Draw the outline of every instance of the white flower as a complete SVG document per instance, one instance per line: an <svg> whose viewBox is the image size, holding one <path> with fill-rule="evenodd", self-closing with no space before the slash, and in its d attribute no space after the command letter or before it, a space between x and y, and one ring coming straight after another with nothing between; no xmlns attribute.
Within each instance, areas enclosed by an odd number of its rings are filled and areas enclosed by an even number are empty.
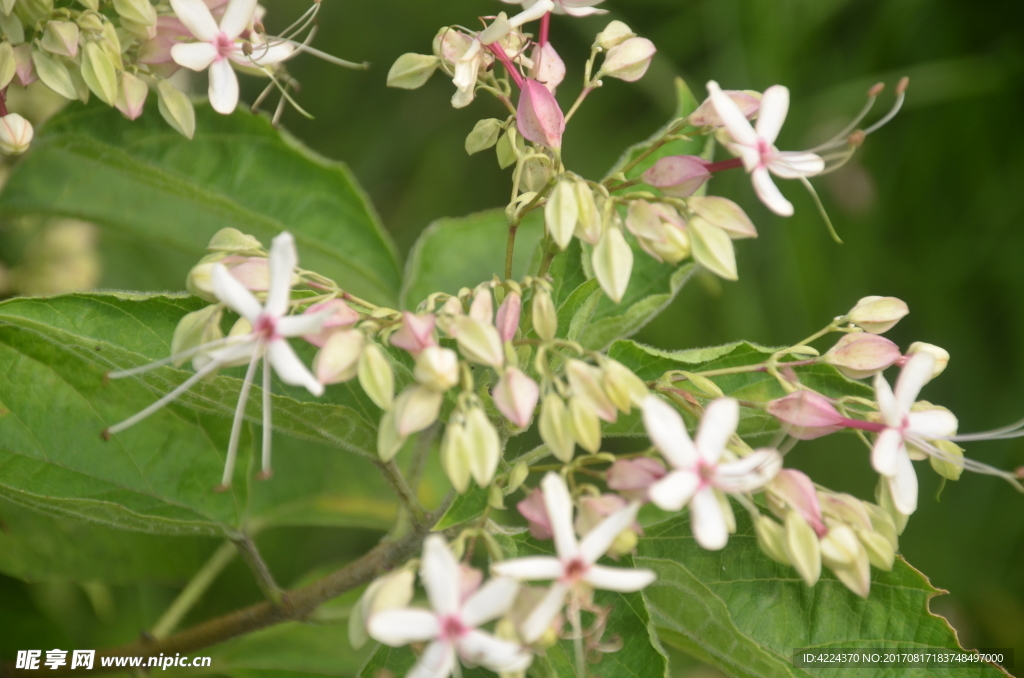
<svg viewBox="0 0 1024 678"><path fill-rule="evenodd" d="M876 439L872 451L872 464L875 470L887 478L895 506L904 515L911 515L917 508L918 483L906 443L914 444L915 448L927 450L933 447L926 441L953 436L958 426L957 418L947 410L933 409L915 412L911 410L922 387L932 378L935 366L935 357L929 353L916 353L902 367L894 392L881 374L876 375L874 384L879 410L885 426Z"/></svg>
<svg viewBox="0 0 1024 678"><path fill-rule="evenodd" d="M807 152L782 152L777 150L774 144L788 112L789 102L789 90L779 84L765 90L761 101L756 128L752 126L735 102L721 90L716 82L710 81L707 86L714 107L733 141L724 145L740 157L759 197L772 211L782 216L792 216L794 207L781 193L773 182L769 173L784 178L799 178L819 174L824 168L824 160L816 154Z"/></svg>
<svg viewBox="0 0 1024 678"><path fill-rule="evenodd" d="M721 462L722 455L739 422L739 407L736 399L720 398L708 405L695 440L691 440L677 411L654 395L647 397L642 405L645 426L651 440L673 468L668 474L650 486L648 496L653 503L666 511L677 511L689 503L692 529L696 540L703 548L714 550L723 548L728 541L728 528L718 492L734 494L754 491L770 481L781 468L782 458L775 449L759 449L736 461Z"/></svg>
<svg viewBox="0 0 1024 678"><path fill-rule="evenodd" d="M252 22L257 6L257 0L230 0L218 26L207 5L201 0L171 0L172 9L177 17L199 42L179 43L171 47L171 55L175 63L195 71L209 70L209 98L213 109L222 114L230 114L237 106L239 95L239 84L230 62L245 66L273 64L285 60L294 52L294 48L286 42L253 47L251 58L243 53L243 41L238 38Z"/></svg>
<svg viewBox="0 0 1024 678"><path fill-rule="evenodd" d="M332 311L314 314L288 315L293 275L297 262L294 240L289 232L281 232L273 241L269 256L270 277L264 305L219 263L212 268L213 291L218 300L240 315L252 327L248 333L229 337L144 367L110 374L110 378L120 378L137 374L187 356L199 353L195 362L197 372L170 393L132 417L108 429L105 434L114 434L142 420L176 398L201 379L221 367L247 360L248 366L235 412L221 488L230 487L244 414L257 363L264 358L284 383L304 387L315 396L322 396L324 388L300 360L285 338L317 333ZM263 365L263 476L269 476L272 432L271 409L271 371Z"/></svg>
<svg viewBox="0 0 1024 678"><path fill-rule="evenodd" d="M593 6L599 4L604 0L554 0L554 6L551 11L556 14L567 14L572 16L579 17L597 14L603 14L608 11L596 8ZM521 4L525 9L529 9L542 0L501 0L507 4Z"/></svg>
<svg viewBox="0 0 1024 678"><path fill-rule="evenodd" d="M573 526L573 504L564 480L556 473L548 473L542 481L543 498L551 526L557 556L534 556L509 560L491 565L495 573L523 580L553 580L552 585L541 601L522 625L523 639L529 643L536 641L548 628L565 603L566 596L583 586L621 592L639 591L655 580L655 574L649 570L641 569L612 568L596 564L597 560L608 551L617 537L634 523L640 504L636 501L626 508L608 517L588 533L581 541L577 541Z"/></svg>
<svg viewBox="0 0 1024 678"><path fill-rule="evenodd" d="M420 574L432 609L406 608L381 611L370 617L368 627L370 636L388 646L402 646L410 643L430 641L413 668L406 674L407 678L446 678L453 673L457 657L467 664L478 665L500 672L522 671L532 662L532 655L520 645L499 639L476 628L505 614L514 602L519 589L517 581L507 578L494 578L463 601L460 592L460 567L441 535L431 535L425 539Z"/></svg>

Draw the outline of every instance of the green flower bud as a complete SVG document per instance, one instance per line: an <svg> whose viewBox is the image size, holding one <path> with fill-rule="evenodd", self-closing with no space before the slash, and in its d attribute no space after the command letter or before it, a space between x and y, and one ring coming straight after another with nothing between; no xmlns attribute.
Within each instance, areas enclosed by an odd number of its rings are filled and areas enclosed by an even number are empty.
<svg viewBox="0 0 1024 678"><path fill-rule="evenodd" d="M795 511L789 511L785 519L785 538L783 542L787 558L803 579L808 586L814 586L820 577L822 563L820 545L817 535L808 522Z"/></svg>
<svg viewBox="0 0 1024 678"><path fill-rule="evenodd" d="M190 140L194 136L196 123L193 105L187 96L166 80L160 80L157 87L159 110L163 118L171 127Z"/></svg>
<svg viewBox="0 0 1024 678"><path fill-rule="evenodd" d="M84 12L77 18L77 23L81 31L94 34L99 34L103 32L105 23L104 25L103 17L94 11L92 12Z"/></svg>
<svg viewBox="0 0 1024 678"><path fill-rule="evenodd" d="M546 341L554 339L557 333L558 317L550 292L544 287L535 287L531 308L533 329L540 338Z"/></svg>
<svg viewBox="0 0 1024 678"><path fill-rule="evenodd" d="M99 44L94 42L90 42L85 45L82 62L82 76L91 91L97 95L100 99L109 105L114 105L117 98L119 87L118 79L113 62Z"/></svg>
<svg viewBox="0 0 1024 678"><path fill-rule="evenodd" d="M791 565L785 547L785 531L781 525L767 516L760 515L755 522L754 526L758 544L761 550L771 559L785 565Z"/></svg>
<svg viewBox="0 0 1024 678"><path fill-rule="evenodd" d="M854 566L863 548L852 529L843 524L833 524L825 535L820 541L820 550L822 563L833 569L839 569Z"/></svg>
<svg viewBox="0 0 1024 678"><path fill-rule="evenodd" d="M263 252L262 245L258 239L251 235L245 234L234 228L228 227L220 230L212 237L207 247L209 252L220 252L243 255L258 255Z"/></svg>
<svg viewBox="0 0 1024 678"><path fill-rule="evenodd" d="M548 233L560 249L564 250L571 241L579 216L579 208L575 186L573 182L564 179L558 181L548 196L545 208L545 226Z"/></svg>
<svg viewBox="0 0 1024 678"><path fill-rule="evenodd" d="M403 437L420 431L428 427L437 420L444 395L419 385L413 385L405 389L394 402L395 423L398 433Z"/></svg>
<svg viewBox="0 0 1024 678"><path fill-rule="evenodd" d="M0 35L9 40L12 45L22 45L25 41L25 36L23 24L16 13L5 13L0 10Z"/></svg>
<svg viewBox="0 0 1024 678"><path fill-rule="evenodd" d="M950 355L946 350L934 345L922 342L915 342L910 345L906 355L909 356L919 353L930 353L935 359L935 366L933 371L932 378L939 376L945 369L950 359Z"/></svg>
<svg viewBox="0 0 1024 678"><path fill-rule="evenodd" d="M367 622L372 615L385 610L408 607L414 595L415 572L411 569L406 568L387 574L377 579L370 584L351 611L348 627L349 639L354 649L360 649L369 639L366 627Z"/></svg>
<svg viewBox="0 0 1024 678"><path fill-rule="evenodd" d="M504 134L500 136L495 146L498 163L501 169L505 169L515 164L518 159L518 155L526 145L523 139L517 132L514 127L509 127Z"/></svg>
<svg viewBox="0 0 1024 678"><path fill-rule="evenodd" d="M506 496L511 494L518 490L529 475L529 467L525 462L521 461L514 465L508 477L507 483L504 489L504 493Z"/></svg>
<svg viewBox="0 0 1024 678"><path fill-rule="evenodd" d="M539 423L539 432L542 439L557 459L564 463L570 462L574 456L575 442L573 435L573 424L568 410L562 398L553 393L549 393L543 398Z"/></svg>
<svg viewBox="0 0 1024 678"><path fill-rule="evenodd" d="M619 303L624 296L630 279L633 265L633 253L620 230L616 228L609 228L593 250L592 260L594 273L606 295L615 303Z"/></svg>
<svg viewBox="0 0 1024 678"><path fill-rule="evenodd" d="M445 392L458 384L459 378L458 356L453 350L437 346L429 346L422 350L416 358L414 377L420 384L438 392Z"/></svg>
<svg viewBox="0 0 1024 678"><path fill-rule="evenodd" d="M212 305L186 315L177 324L172 340L171 349L171 355L177 355L183 352L220 339L223 335L220 324L223 313L223 307L219 305ZM179 358L174 361L175 366L181 366L187 358Z"/></svg>
<svg viewBox="0 0 1024 678"><path fill-rule="evenodd" d="M640 407L642 402L650 393L645 382L638 377L629 369L617 361L610 359L606 359L601 362L602 374L602 382L605 392L614 405L622 412L628 414L632 407Z"/></svg>
<svg viewBox="0 0 1024 678"><path fill-rule="evenodd" d="M503 128L502 121L492 118L479 120L476 124L465 140L465 149L467 154L471 155L490 148L496 145Z"/></svg>
<svg viewBox="0 0 1024 678"><path fill-rule="evenodd" d="M316 356L313 365L313 370L317 378L321 383L326 385L346 382L355 377L359 373L360 360L365 344L365 337L362 332L355 330L342 330L332 334Z"/></svg>
<svg viewBox="0 0 1024 678"><path fill-rule="evenodd" d="M756 228L740 206L730 200L717 196L692 196L687 201L687 206L697 215L709 223L722 229L733 239L756 238L757 234Z"/></svg>
<svg viewBox="0 0 1024 678"><path fill-rule="evenodd" d="M394 410L387 410L379 422L377 449L380 459L386 463L392 459L400 451L404 444L407 437L399 433L396 426Z"/></svg>
<svg viewBox="0 0 1024 678"><path fill-rule="evenodd" d="M448 424L441 442L440 455L442 466L454 489L460 494L464 494L468 489L471 476L469 458L470 454L465 423L461 419L457 420L453 418L452 422Z"/></svg>
<svg viewBox="0 0 1024 678"><path fill-rule="evenodd" d="M631 82L638 80L646 73L656 51L654 44L646 38L632 37L623 41L610 49L596 77L608 76Z"/></svg>
<svg viewBox="0 0 1024 678"><path fill-rule="evenodd" d="M13 47L10 42L5 40L0 43L0 90L6 88L14 78L17 69L17 65Z"/></svg>
<svg viewBox="0 0 1024 678"><path fill-rule="evenodd" d="M573 395L569 401L569 410L572 434L581 447L592 454L600 451L601 441L601 427L600 422L590 403L578 396Z"/></svg>
<svg viewBox="0 0 1024 678"><path fill-rule="evenodd" d="M952 460L941 459L933 455L928 455L928 459L934 471L947 480L958 480L963 472L964 468L963 464L964 450L952 441L939 439L932 441L932 444Z"/></svg>
<svg viewBox="0 0 1024 678"><path fill-rule="evenodd" d="M867 598L870 591L870 563L866 549L860 548L856 560L851 566L843 568L831 568L838 579L849 589L862 598Z"/></svg>
<svg viewBox="0 0 1024 678"><path fill-rule="evenodd" d="M479 486L484 487L488 486L493 479L501 456L501 448L500 439L497 431L481 407L472 407L466 415L466 439L469 450L469 468L471 474Z"/></svg>
<svg viewBox="0 0 1024 678"><path fill-rule="evenodd" d="M32 50L32 59L36 73L41 81L52 90L66 99L75 100L79 98L74 82L65 65L55 57L51 56L40 50Z"/></svg>
<svg viewBox="0 0 1024 678"><path fill-rule="evenodd" d="M700 217L694 217L688 223L693 258L698 263L725 280L738 280L738 274L734 250L731 239L725 231Z"/></svg>
<svg viewBox="0 0 1024 678"><path fill-rule="evenodd" d="M135 120L142 114L149 89L146 82L129 72L125 71L121 73L120 84L114 106L129 120Z"/></svg>
<svg viewBox="0 0 1024 678"><path fill-rule="evenodd" d="M635 36L628 25L618 20L612 20L595 38L594 46L603 50L608 50L618 45Z"/></svg>
<svg viewBox="0 0 1024 678"><path fill-rule="evenodd" d="M370 342L363 350L358 367L358 375L360 384L365 392L377 406L384 410L390 409L394 398L394 376L391 366L379 345Z"/></svg>
<svg viewBox="0 0 1024 678"><path fill-rule="evenodd" d="M862 298L848 314L850 321L864 330L873 334L882 334L891 328L903 317L909 313L906 303L895 297L870 296Z"/></svg>
<svg viewBox="0 0 1024 678"><path fill-rule="evenodd" d="M857 535L862 545L867 553L870 564L884 571L891 571L895 561L895 549L888 539L882 535L871 531L859 531Z"/></svg>
<svg viewBox="0 0 1024 678"><path fill-rule="evenodd" d="M617 417L616 408L605 391L602 383L604 374L602 370L576 359L572 359L567 362L565 371L574 397L579 398L588 404L592 412L601 419L610 423L614 423Z"/></svg>
<svg viewBox="0 0 1024 678"><path fill-rule="evenodd" d="M114 9L123 19L138 26L145 27L155 26L157 20L157 16L154 6L147 0L113 0Z"/></svg>
<svg viewBox="0 0 1024 678"><path fill-rule="evenodd" d="M604 223L593 192L588 184L582 180L577 180L574 184L578 209L578 219L576 225L575 236L592 245L596 245L600 240L605 229Z"/></svg>
<svg viewBox="0 0 1024 678"><path fill-rule="evenodd" d="M79 27L75 23L67 21L48 21L40 43L42 48L54 55L68 57L73 59L78 53Z"/></svg>
<svg viewBox="0 0 1024 678"><path fill-rule="evenodd" d="M435 56L422 55L414 53L406 53L399 57L390 68L387 77L387 86L392 87L412 90L420 87L426 83L441 63L441 59Z"/></svg>
<svg viewBox="0 0 1024 678"><path fill-rule="evenodd" d="M473 318L466 316L453 318L452 327L460 351L465 358L473 362L494 367L499 367L504 364L504 349L499 335L495 327L490 324L485 324Z"/></svg>
<svg viewBox="0 0 1024 678"><path fill-rule="evenodd" d="M99 0L77 0L85 8L94 12L99 12Z"/></svg>

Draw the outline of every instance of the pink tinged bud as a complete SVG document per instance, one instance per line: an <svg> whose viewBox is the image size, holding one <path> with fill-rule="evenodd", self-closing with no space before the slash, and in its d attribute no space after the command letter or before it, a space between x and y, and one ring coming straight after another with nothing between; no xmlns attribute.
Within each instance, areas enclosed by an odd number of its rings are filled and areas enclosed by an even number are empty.
<svg viewBox="0 0 1024 678"><path fill-rule="evenodd" d="M935 358L935 362L933 372L930 378L935 378L944 371L950 359L950 354L943 348L930 344L922 342L914 342L909 348L906 355L907 358L918 353L929 353Z"/></svg>
<svg viewBox="0 0 1024 678"><path fill-rule="evenodd" d="M228 261L239 260L234 257L226 257L221 263L228 267L230 274L247 289L254 292L265 292L269 289L270 281L269 263L267 258L261 257L242 258L236 266Z"/></svg>
<svg viewBox="0 0 1024 678"><path fill-rule="evenodd" d="M9 155L18 155L23 153L28 149L34 134L32 125L20 115L16 113L11 113L0 118L0 154Z"/></svg>
<svg viewBox="0 0 1024 678"><path fill-rule="evenodd" d="M13 48L16 65L16 71L15 82L21 86L26 87L34 82L38 79L31 56L31 44L26 43Z"/></svg>
<svg viewBox="0 0 1024 678"><path fill-rule="evenodd" d="M566 74L566 68L564 63L557 53L552 43L548 42L542 47L538 45L534 49L531 55L534 66L530 73L530 77L541 83L553 94L558 86L563 81Z"/></svg>
<svg viewBox="0 0 1024 678"><path fill-rule="evenodd" d="M145 102L148 95L149 89L144 81L125 70L121 76L121 85L114 103L117 109L130 120L135 120L142 114Z"/></svg>
<svg viewBox="0 0 1024 678"><path fill-rule="evenodd" d="M471 304L469 312L469 316L481 323L490 324L494 323L493 298L489 289L481 288L476 291Z"/></svg>
<svg viewBox="0 0 1024 678"><path fill-rule="evenodd" d="M828 531L823 521L821 508L813 482L802 472L791 469L782 469L769 484L770 491L790 508L797 511L811 526L820 538Z"/></svg>
<svg viewBox="0 0 1024 678"><path fill-rule="evenodd" d="M565 126L564 116L555 98L547 88L535 80L528 78L523 81L517 113L517 129L528 140L556 150L560 149Z"/></svg>
<svg viewBox="0 0 1024 678"><path fill-rule="evenodd" d="M359 360L365 344L365 338L361 331L350 330L344 330L333 333L317 354L313 366L318 381L325 385L346 382L358 374Z"/></svg>
<svg viewBox="0 0 1024 678"><path fill-rule="evenodd" d="M530 493L527 498L517 503L517 509L528 522L531 536L538 540L544 540L551 539L553 535L549 518L544 501L543 492L538 488Z"/></svg>
<svg viewBox="0 0 1024 678"><path fill-rule="evenodd" d="M649 169L642 176L644 182L659 189L665 194L672 197L683 198L691 196L711 177L711 173L707 170L704 160L696 156L679 155L661 158Z"/></svg>
<svg viewBox="0 0 1024 678"><path fill-rule="evenodd" d="M891 328L903 317L909 313L906 303L895 297L870 296L862 298L848 314L851 322L872 334L882 334Z"/></svg>
<svg viewBox="0 0 1024 678"><path fill-rule="evenodd" d="M433 314L417 315L404 311L402 327L390 337L391 345L405 350L412 354L416 355L427 347L438 345L434 335L434 329L436 318Z"/></svg>
<svg viewBox="0 0 1024 678"><path fill-rule="evenodd" d="M624 459L616 461L607 471L606 481L609 488L617 491L628 500L648 501L647 490L650 486L666 474L665 465L658 460L647 457L640 457L635 459Z"/></svg>
<svg viewBox="0 0 1024 678"><path fill-rule="evenodd" d="M501 413L519 428L528 428L539 398L539 388L535 381L516 368L509 368L501 378L493 390L493 397L496 406Z"/></svg>
<svg viewBox="0 0 1024 678"><path fill-rule="evenodd" d="M843 417L826 398L814 392L801 390L767 403L767 412L779 420L788 434L802 440L810 440L830 434L843 428Z"/></svg>
<svg viewBox="0 0 1024 678"><path fill-rule="evenodd" d="M892 341L874 334L846 334L823 357L824 362L834 366L850 379L863 379L874 375L897 362L901 356L900 350Z"/></svg>
<svg viewBox="0 0 1024 678"><path fill-rule="evenodd" d="M731 239L757 238L756 228L744 211L734 201L718 196L699 196L690 198L687 205L692 211L709 223L726 231Z"/></svg>
<svg viewBox="0 0 1024 678"><path fill-rule="evenodd" d="M712 101L708 97L689 117L689 123L695 127L711 126L716 127L722 127L723 123ZM747 119L752 119L759 111L761 101L760 96L750 92L730 90L724 90L724 93L736 103L740 110Z"/></svg>
<svg viewBox="0 0 1024 678"><path fill-rule="evenodd" d="M498 310L496 320L496 326L500 336L503 341L511 341L514 337L519 324L521 311L522 301L521 296L515 292L510 292L506 297Z"/></svg>
<svg viewBox="0 0 1024 678"><path fill-rule="evenodd" d="M453 350L437 346L431 346L426 348L417 356L414 372L415 379L421 384L435 391L444 392L458 384L459 376L458 356Z"/></svg>
<svg viewBox="0 0 1024 678"><path fill-rule="evenodd" d="M331 312L321 327L321 331L314 334L303 335L303 339L315 346L322 347L335 332L352 326L358 322L360 315L341 299L333 299L328 301L312 305L303 312L304 315L315 315L327 312Z"/></svg>
<svg viewBox="0 0 1024 678"><path fill-rule="evenodd" d="M638 80L645 74L657 50L652 42L646 38L632 37L610 49L601 67L599 76L604 75L630 82Z"/></svg>
<svg viewBox="0 0 1024 678"><path fill-rule="evenodd" d="M407 388L394 400L394 420L397 431L400 436L407 436L427 428L437 420L444 397L442 393L437 392L422 386L415 385Z"/></svg>

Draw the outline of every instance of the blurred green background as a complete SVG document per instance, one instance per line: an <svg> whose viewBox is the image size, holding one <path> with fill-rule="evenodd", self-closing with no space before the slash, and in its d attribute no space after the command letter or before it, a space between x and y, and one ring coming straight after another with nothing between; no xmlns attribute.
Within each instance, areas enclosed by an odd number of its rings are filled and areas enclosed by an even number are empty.
<svg viewBox="0 0 1024 678"><path fill-rule="evenodd" d="M673 76L683 76L700 98L711 77L729 89L761 89L780 82L791 88L792 108L778 145L795 150L813 146L837 130L861 107L867 89L878 80L889 83L875 116L892 102L891 87L902 74L912 78L906 105L897 120L870 137L851 165L815 183L845 244L833 243L807 194L793 181L782 186L798 210L793 219L776 218L758 203L746 177L736 172L715 177L710 190L738 201L756 221L761 237L737 244L740 280L734 284L703 276L684 288L671 307L639 335L639 340L669 349L717 344L743 338L770 345L789 344L815 331L867 294L895 295L909 302L911 314L887 335L904 347L918 340L940 345L952 353L950 367L922 396L955 411L965 433L999 426L1024 416L1024 268L1024 138L1018 123L1024 104L1024 32L1010 0L987 3L983 9L955 0L610 0L604 6L660 48L647 77L634 85L611 80L584 105L566 134L564 157L571 170L598 179L626 146L647 136L673 114ZM453 22L474 26L474 17L510 8L494 0L324 2L316 46L347 59L372 62L369 72L346 71L306 56L289 67L304 86L298 98L316 120L286 112L284 125L316 151L349 164L372 198L403 255L432 220L505 204L509 178L488 151L468 158L462 140L479 118L503 115L497 103L484 97L458 112L448 104L454 87L440 73L418 91L387 90L383 83L390 64L405 51L428 53L436 28ZM1024 497L995 478L969 475L934 499L939 483L921 464L922 500L900 544L905 558L951 594L934 600L932 609L949 617L966 647L1014 647L1024 650ZM200 564L216 544L177 554L158 585L90 589L56 582L28 586L0 576L0 606L24 612L17 627L2 628L1 648L86 646L70 639L124 640L151 623L176 593L173 583ZM875 484L866 452L854 438L835 436L797 446L790 461L827 486L870 498ZM301 535L305 550L296 551L296 536L270 533L260 543L282 584L292 584L312 564L341 559L375 535L346 532L344 545L332 531L309 528ZM608 18L553 19L552 38L571 74L558 93L564 107L573 101L592 38ZM260 598L244 566L237 562L218 581L217 593L188 617L195 621ZM1024 465L1024 442L972 443L967 454L1005 469ZM295 0L267 0L269 30L282 27L308 6ZM28 528L37 518L3 503L4 520ZM262 84L247 79L242 97L253 100ZM120 611L98 628L104 609Z"/></svg>

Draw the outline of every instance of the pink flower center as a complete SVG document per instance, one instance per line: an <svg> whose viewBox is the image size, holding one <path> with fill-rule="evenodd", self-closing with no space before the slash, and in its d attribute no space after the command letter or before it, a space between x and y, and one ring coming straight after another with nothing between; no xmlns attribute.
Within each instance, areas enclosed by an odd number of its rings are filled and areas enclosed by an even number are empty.
<svg viewBox="0 0 1024 678"><path fill-rule="evenodd" d="M229 57L232 53L236 51L236 46L234 41L226 34L222 32L217 35L212 44L216 47L218 54L218 60Z"/></svg>
<svg viewBox="0 0 1024 678"><path fill-rule="evenodd" d="M259 315L253 328L253 334L261 335L266 341L272 341L280 338L276 330L277 319L271 316L265 315Z"/></svg>
<svg viewBox="0 0 1024 678"><path fill-rule="evenodd" d="M449 642L454 642L470 631L456 615L452 615L440 618L440 639Z"/></svg>
<svg viewBox="0 0 1024 678"><path fill-rule="evenodd" d="M698 462L696 472L700 480L700 485L702 488L712 483L715 475L716 465L707 463L708 462L702 460Z"/></svg>
<svg viewBox="0 0 1024 678"><path fill-rule="evenodd" d="M774 148L764 138L758 137L757 150L760 156L760 165L763 167L770 163L775 152Z"/></svg>
<svg viewBox="0 0 1024 678"><path fill-rule="evenodd" d="M562 579L565 583L574 584L580 581L585 575L589 567L582 559L578 557L566 563Z"/></svg>

